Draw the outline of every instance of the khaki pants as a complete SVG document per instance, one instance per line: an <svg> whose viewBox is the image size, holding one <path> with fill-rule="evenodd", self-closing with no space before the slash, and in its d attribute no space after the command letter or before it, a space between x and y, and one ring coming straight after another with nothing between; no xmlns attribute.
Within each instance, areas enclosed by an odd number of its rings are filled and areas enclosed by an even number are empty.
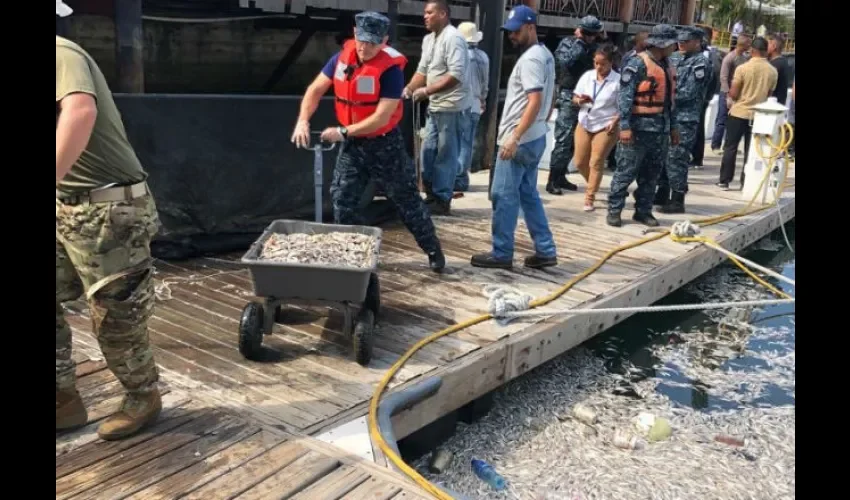
<svg viewBox="0 0 850 500"><path fill-rule="evenodd" d="M592 205L602 180L605 161L618 140L619 128L615 128L610 135L604 129L596 133L590 133L579 123L575 132L575 149L573 162L587 183L585 198L585 205Z"/></svg>

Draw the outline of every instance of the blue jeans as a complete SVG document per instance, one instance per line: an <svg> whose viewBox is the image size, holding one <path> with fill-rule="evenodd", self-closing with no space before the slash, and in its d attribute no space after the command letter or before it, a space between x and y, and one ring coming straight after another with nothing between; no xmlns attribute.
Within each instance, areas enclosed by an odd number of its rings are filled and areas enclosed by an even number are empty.
<svg viewBox="0 0 850 500"><path fill-rule="evenodd" d="M460 158L460 139L463 133L462 126L464 122L463 112L431 111L426 124L426 136L423 141L421 156L423 182L430 186L430 190L436 198L447 202L452 199L454 184L456 178L461 169Z"/></svg>
<svg viewBox="0 0 850 500"><path fill-rule="evenodd" d="M460 147L460 158L461 168L454 182L454 191L468 191L470 182L469 175L473 154L477 128L481 114L470 111L464 111L463 132L461 136Z"/></svg>
<svg viewBox="0 0 850 500"><path fill-rule="evenodd" d="M514 238L520 207L534 245L536 254L541 257L556 257L556 248L537 188L538 166L546 146L546 136L518 146L515 156L512 160L501 160L497 153L491 192L493 211L492 222L493 256L500 260L512 260L514 251Z"/></svg>
<svg viewBox="0 0 850 500"><path fill-rule="evenodd" d="M718 101L718 109L714 128L711 143L711 148L714 150L720 149L722 146L725 133L725 129L728 113L726 98L727 94L720 91Z"/></svg>

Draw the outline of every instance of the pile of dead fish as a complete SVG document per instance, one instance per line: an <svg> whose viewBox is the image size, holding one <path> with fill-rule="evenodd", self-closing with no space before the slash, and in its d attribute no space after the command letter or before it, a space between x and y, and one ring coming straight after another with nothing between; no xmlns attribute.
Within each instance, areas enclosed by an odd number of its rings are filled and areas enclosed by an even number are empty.
<svg viewBox="0 0 850 500"><path fill-rule="evenodd" d="M376 249L377 241L373 236L349 232L332 232L316 234L297 233L289 234L273 234L264 242L260 256L262 260L294 264L362 268L370 268L373 264L373 260Z"/></svg>

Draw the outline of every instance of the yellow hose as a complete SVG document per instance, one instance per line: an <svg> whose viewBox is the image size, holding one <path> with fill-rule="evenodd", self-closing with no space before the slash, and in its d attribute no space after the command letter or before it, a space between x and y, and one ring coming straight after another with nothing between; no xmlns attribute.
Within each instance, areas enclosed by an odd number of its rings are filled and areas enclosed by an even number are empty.
<svg viewBox="0 0 850 500"><path fill-rule="evenodd" d="M436 332L419 341L401 356L399 360L391 366L377 386L370 401L368 419L369 430L372 439L395 466L436 499L443 500L453 500L452 497L432 484L404 462L388 445L381 434L377 420L377 412L381 396L394 376L409 359L422 347L442 337L462 330L493 318L492 314L484 314ZM699 226L711 226L739 217L759 212L768 208L778 202L785 187L789 169L785 167L785 175L773 202L769 205L751 209L758 195L771 173L774 163L790 145L793 138L793 128L786 122L781 129L780 144L777 148L768 137L767 142L775 152L766 160L762 153L759 140L757 143L757 152L768 167L754 196L744 209L718 216L695 221ZM531 302L529 308L532 309L552 302L568 291L576 284L598 270L606 262L616 254L671 235L675 241L686 242L700 242L718 245L714 241L707 238L681 238L671 234L670 229L623 245L611 250L590 267L570 280L550 295ZM780 291L757 276L739 261L730 257L732 261L757 281L775 293L785 298L793 298Z"/></svg>

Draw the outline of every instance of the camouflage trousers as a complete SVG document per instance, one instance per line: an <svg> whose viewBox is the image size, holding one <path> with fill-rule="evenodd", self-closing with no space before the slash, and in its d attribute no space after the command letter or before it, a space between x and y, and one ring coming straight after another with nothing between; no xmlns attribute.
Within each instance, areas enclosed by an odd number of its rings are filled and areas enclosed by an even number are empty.
<svg viewBox="0 0 850 500"><path fill-rule="evenodd" d="M56 200L56 389L72 389L76 384L75 364L72 358L72 332L65 318L61 303L74 300L85 294L92 322L92 330L109 368L128 392L144 393L154 389L158 380L158 372L148 340L147 321L153 311L155 299L150 244L160 225L154 198L149 195L131 201L69 205Z"/></svg>
<svg viewBox="0 0 850 500"><path fill-rule="evenodd" d="M555 144L552 151L550 159L550 166L549 181L552 181L559 177L565 176L569 165L574 155L574 136L578 121L579 108L575 106L571 103L571 93L570 97L566 99L560 96L558 113L554 132Z"/></svg>
<svg viewBox="0 0 850 500"><path fill-rule="evenodd" d="M610 214L620 214L624 208L629 186L636 180L638 185L635 194L635 213L650 214L658 177L666 163L669 152L670 135L665 133L634 131L631 144L619 143L617 147L617 168L612 179L608 199L608 209Z"/></svg>
<svg viewBox="0 0 850 500"><path fill-rule="evenodd" d="M331 191L335 222L339 224L360 224L361 220L358 208L362 194L371 178L377 181L384 188L387 198L394 203L404 224L414 237L420 248L427 253L435 252L439 247L436 231L428 210L417 189L415 168L405 149L403 136L397 128L382 137L362 139L352 138L343 143L334 170Z"/></svg>
<svg viewBox="0 0 850 500"><path fill-rule="evenodd" d="M699 128L699 123L679 123L680 140L678 145L670 145L667 162L659 176L657 186L659 190L665 190L670 189L674 192L684 194L688 192L688 173L691 159L692 151L696 142Z"/></svg>

